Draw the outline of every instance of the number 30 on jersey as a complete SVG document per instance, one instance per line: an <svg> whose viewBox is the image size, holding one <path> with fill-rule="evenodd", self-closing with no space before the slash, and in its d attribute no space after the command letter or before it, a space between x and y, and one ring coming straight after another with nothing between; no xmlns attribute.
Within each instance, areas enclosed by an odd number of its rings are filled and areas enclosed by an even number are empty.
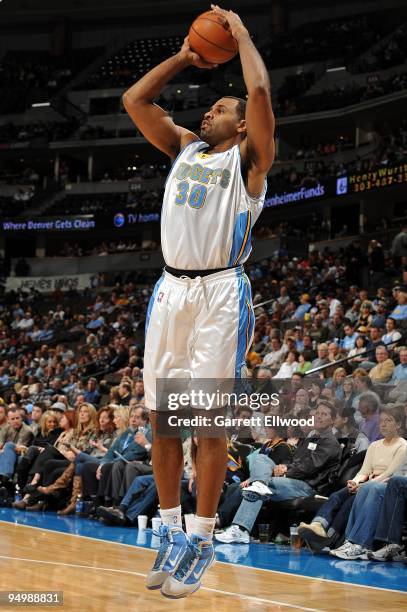
<svg viewBox="0 0 407 612"><path fill-rule="evenodd" d="M187 202L191 208L197 209L201 208L204 204L206 199L207 193L207 186L200 184L194 184L190 189L190 183L187 181L182 181L177 184L177 193L175 199L176 204L180 206L184 206Z"/></svg>

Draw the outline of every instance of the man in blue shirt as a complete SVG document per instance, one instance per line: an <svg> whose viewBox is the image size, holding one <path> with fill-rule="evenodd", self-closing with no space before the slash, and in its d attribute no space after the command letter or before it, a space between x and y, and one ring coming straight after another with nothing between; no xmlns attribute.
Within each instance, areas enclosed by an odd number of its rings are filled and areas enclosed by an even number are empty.
<svg viewBox="0 0 407 612"><path fill-rule="evenodd" d="M391 314L390 317L397 320L403 320L407 318L407 293L400 291L397 296L397 300L398 304Z"/></svg>
<svg viewBox="0 0 407 612"><path fill-rule="evenodd" d="M310 310L311 306L310 302L309 304L310 296L307 294L302 294L300 302L300 304L295 311L292 317L292 319L298 320L302 320L304 319L304 315Z"/></svg>
<svg viewBox="0 0 407 612"><path fill-rule="evenodd" d="M348 351L349 351L355 347L356 340L359 334L354 331L354 327L349 324L345 324L344 329L345 336L340 342L340 347Z"/></svg>
<svg viewBox="0 0 407 612"><path fill-rule="evenodd" d="M97 406L100 400L100 394L97 388L97 380L94 378L90 378L87 383L87 387L83 394L86 402L88 402Z"/></svg>
<svg viewBox="0 0 407 612"><path fill-rule="evenodd" d="M397 383L403 380L407 380L407 348L402 348L399 355L400 359L400 363L396 366L390 379L389 383Z"/></svg>

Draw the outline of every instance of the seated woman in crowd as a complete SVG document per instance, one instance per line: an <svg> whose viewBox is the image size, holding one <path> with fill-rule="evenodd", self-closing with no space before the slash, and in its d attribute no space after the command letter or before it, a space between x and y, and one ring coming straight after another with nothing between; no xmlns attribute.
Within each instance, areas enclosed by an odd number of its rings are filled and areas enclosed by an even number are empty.
<svg viewBox="0 0 407 612"><path fill-rule="evenodd" d="M96 421L97 413L95 407L89 403L84 403L79 409L77 413L77 425L69 441L65 442L65 449L57 452L63 457L56 456L50 457L43 463L41 477L42 485L46 487L54 482L74 460L76 456L71 447L75 447L84 452L90 453L92 449L90 442L94 435L96 427ZM43 509L45 505L44 492L37 487L27 500L25 508L34 511ZM66 481L66 485L70 484L71 477Z"/></svg>
<svg viewBox="0 0 407 612"><path fill-rule="evenodd" d="M337 409L337 413L335 421L336 437L341 440L348 439L351 443L351 450L352 454L362 452L368 449L370 443L369 440L365 434L359 430L354 419L354 410L350 407L342 406ZM343 402L337 402L341 404Z"/></svg>
<svg viewBox="0 0 407 612"><path fill-rule="evenodd" d="M58 411L47 410L41 416L39 433L35 437L31 446L28 447L19 459L16 470L17 474L17 483L21 491L23 490L28 481L31 481L34 475L33 466L37 457L48 447L54 445L57 439L64 430L59 426L61 415Z"/></svg>
<svg viewBox="0 0 407 612"><path fill-rule="evenodd" d="M13 507L20 509L25 509L31 493L35 491L42 477L44 466L51 458L59 458L64 459L67 452L67 448L73 438L76 421L76 411L70 410L62 414L59 424L62 432L58 437L53 446L48 446L39 454L35 460L31 470L34 474L30 484L25 487L26 494L22 500L13 503Z"/></svg>
<svg viewBox="0 0 407 612"><path fill-rule="evenodd" d="M380 412L380 431L383 438L371 443L368 448L364 462L360 470L353 479L347 482L347 486L332 494L327 501L320 509L317 515L310 524L300 523L299 533L313 551L318 552L327 547L333 551L345 532L346 540L346 547L335 550L335 556L340 556L342 550L347 551L347 556L341 558L357 558L362 554L361 549L369 543L370 534L364 533L361 527L365 520L367 508L371 511L372 500L379 507L384 494L386 481L392 476L404 460L407 447L407 443L401 436L403 421L403 411L398 408L389 408L383 407ZM366 501L368 506L362 510ZM355 512L351 511L356 503ZM361 539L362 542L353 542Z"/></svg>
<svg viewBox="0 0 407 612"><path fill-rule="evenodd" d="M342 396L343 397L339 398L341 403L343 407L352 409L352 413L354 410L352 407L355 396L353 381L351 377L346 377L342 384Z"/></svg>
<svg viewBox="0 0 407 612"><path fill-rule="evenodd" d="M366 336L360 334L356 339L355 343L355 347L350 350L347 357L353 357L349 360L349 364L353 367L358 367L362 362L366 360L366 356L361 356L365 353L368 342Z"/></svg>
<svg viewBox="0 0 407 612"><path fill-rule="evenodd" d="M103 504L108 498L112 499L118 497L124 474L123 465L124 461L145 460L148 455L147 449L137 441L139 434L138 429L140 425L145 424L147 415L145 410L138 405L129 410L127 407L117 407L115 411L115 424L128 425L116 438L106 454L98 461L87 462L83 464L81 475L84 499L91 499L96 507Z"/></svg>
<svg viewBox="0 0 407 612"><path fill-rule="evenodd" d="M333 394L333 399L337 399L339 400L343 399L344 392L343 391L343 384L346 378L347 374L345 368L341 367L337 367L333 373L332 380L327 382L327 387L330 388Z"/></svg>
<svg viewBox="0 0 407 612"><path fill-rule="evenodd" d="M298 355L296 351L289 351L285 360L280 367L278 371L273 378L280 379L287 379L291 378L293 373L297 371L299 365L298 362Z"/></svg>
<svg viewBox="0 0 407 612"><path fill-rule="evenodd" d="M39 486L38 491L46 495L60 495L61 491L67 488L73 479L72 493L70 502L66 508L58 511L59 515L67 515L74 512L78 496L82 494L82 488L81 473L83 464L87 462L98 461L104 456L112 444L116 437L117 433L113 419L114 415L112 407L103 407L98 411L97 420L97 427L89 442L92 449L89 453L82 451L72 444L71 449L75 456L74 461L70 463L61 476L55 482L48 486Z"/></svg>

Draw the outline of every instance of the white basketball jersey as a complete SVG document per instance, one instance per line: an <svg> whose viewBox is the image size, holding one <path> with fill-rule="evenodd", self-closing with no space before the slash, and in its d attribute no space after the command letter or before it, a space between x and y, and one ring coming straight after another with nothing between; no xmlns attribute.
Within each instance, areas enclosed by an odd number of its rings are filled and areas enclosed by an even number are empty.
<svg viewBox="0 0 407 612"><path fill-rule="evenodd" d="M167 265L177 269L190 270L202 270L231 267L245 262L251 253L251 229L262 211L266 190L266 180L261 197L255 198L248 195L241 173L241 164L239 144L222 153L204 154L210 145L202 141L194 141L181 150L172 167L166 182L161 219L161 240L164 259Z"/></svg>

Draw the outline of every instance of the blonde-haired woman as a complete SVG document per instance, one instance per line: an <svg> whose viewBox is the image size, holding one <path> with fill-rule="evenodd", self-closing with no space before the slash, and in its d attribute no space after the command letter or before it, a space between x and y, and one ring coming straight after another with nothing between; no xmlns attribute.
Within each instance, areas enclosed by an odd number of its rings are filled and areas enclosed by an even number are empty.
<svg viewBox="0 0 407 612"><path fill-rule="evenodd" d="M114 422L114 412L111 406L100 408L97 414L97 427L93 437L89 441L92 448L91 453L86 453L79 451L76 447L71 447L75 455L73 468L70 466L64 473L61 478L56 481L53 486L49 487L49 493L53 493L60 488L62 478L63 485L63 477L67 471L73 478L72 494L68 505L63 509L58 511L58 515L67 515L72 514L75 510L77 498L83 493L81 473L84 464L89 462L98 464L113 443L117 436L117 432Z"/></svg>
<svg viewBox="0 0 407 612"><path fill-rule="evenodd" d="M339 367L334 370L332 378L332 383L331 387L334 394L334 399L342 400L344 395L343 390L343 384L347 376L347 371L343 367Z"/></svg>
<svg viewBox="0 0 407 612"><path fill-rule="evenodd" d="M129 426L130 410L128 407L121 406L114 404L110 404L110 407L112 407L114 412L114 416L113 420L119 435L123 433Z"/></svg>
<svg viewBox="0 0 407 612"><path fill-rule="evenodd" d="M91 441L94 437L97 426L97 410L90 402L83 402L77 410L77 424L71 440L66 448L65 457L65 461L57 459L48 461L44 468L44 473L43 480L50 484L47 486L39 486L38 491L43 494L49 495L65 489L69 487L74 475L74 461L78 453L83 452L89 454L92 452L93 448ZM66 460L69 462L67 465Z"/></svg>
<svg viewBox="0 0 407 612"><path fill-rule="evenodd" d="M21 457L18 463L16 471L17 473L17 483L21 492L29 480L31 481L35 473L33 466L36 459L44 450L48 446L53 446L59 436L63 430L59 425L60 419L60 413L51 410L47 410L42 415L40 421L40 429L32 444Z"/></svg>

